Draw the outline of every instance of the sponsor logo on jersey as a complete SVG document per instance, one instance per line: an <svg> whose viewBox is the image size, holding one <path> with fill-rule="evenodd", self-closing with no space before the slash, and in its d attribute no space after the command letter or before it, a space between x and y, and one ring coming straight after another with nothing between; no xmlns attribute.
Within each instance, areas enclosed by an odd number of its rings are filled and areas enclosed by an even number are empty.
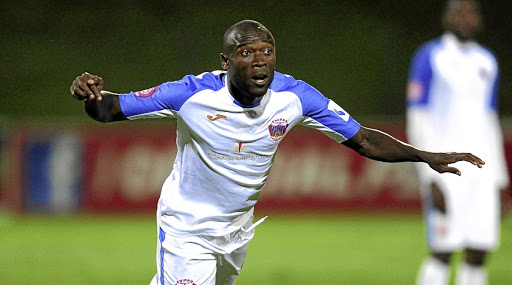
<svg viewBox="0 0 512 285"><path fill-rule="evenodd" d="M479 76L483 79L481 80L488 81L489 81L490 77L489 71L482 67L479 71Z"/></svg>
<svg viewBox="0 0 512 285"><path fill-rule="evenodd" d="M139 97L144 98L152 96L157 90L159 86L159 85L154 87L140 91L135 92L134 94Z"/></svg>
<svg viewBox="0 0 512 285"><path fill-rule="evenodd" d="M332 111L346 122L348 122L350 115L344 109L334 102L335 101L330 100L328 105L328 109Z"/></svg>
<svg viewBox="0 0 512 285"><path fill-rule="evenodd" d="M180 279L182 280L178 280L175 284L176 285L195 285L197 284L192 281L193 280L187 279Z"/></svg>
<svg viewBox="0 0 512 285"><path fill-rule="evenodd" d="M270 138L275 142L277 142L283 138L289 125L288 121L285 119L279 118L281 119L276 119L272 121L270 125L268 127L270 135Z"/></svg>
<svg viewBox="0 0 512 285"><path fill-rule="evenodd" d="M210 115L207 115L207 118L211 121L213 121L224 118L228 118L227 117L221 114L216 114L216 116L214 117Z"/></svg>
<svg viewBox="0 0 512 285"><path fill-rule="evenodd" d="M237 141L237 151L239 154L242 150L246 150L246 148L243 144L243 142L239 141Z"/></svg>

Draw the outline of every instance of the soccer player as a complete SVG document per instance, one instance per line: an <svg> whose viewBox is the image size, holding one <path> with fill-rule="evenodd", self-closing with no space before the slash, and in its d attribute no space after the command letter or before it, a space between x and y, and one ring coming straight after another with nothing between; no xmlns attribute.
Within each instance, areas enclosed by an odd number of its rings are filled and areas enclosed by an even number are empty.
<svg viewBox="0 0 512 285"><path fill-rule="evenodd" d="M486 253L496 247L498 240L500 216L500 192L505 202L509 180L504 156L503 139L497 113L498 79L498 64L493 54L486 48L475 42L473 36L481 28L481 14L479 4L472 0L449 0L446 5L442 21L445 31L444 35L421 46L413 57L409 73L407 104L407 129L409 141L417 147L431 151L449 150L455 147L459 150L475 153L486 159L486 168L479 171L460 166L466 175L456 178L439 174L417 164L420 187L423 195L428 245L432 254L421 266L417 280L418 284L439 285L448 283L450 257L454 251L465 250L465 261L457 271L457 285L476 284L488 284L484 264Z"/></svg>
<svg viewBox="0 0 512 285"><path fill-rule="evenodd" d="M275 71L276 62L274 37L268 29L256 21L244 20L233 25L225 32L220 60L223 70L203 73L197 76L188 75L177 81L167 82L143 91L118 94L102 90L104 82L101 77L85 73L76 78L70 88L72 96L84 102L86 113L94 119L103 122L149 118L175 118L177 122L177 154L172 171L163 185L157 208L157 222L159 229L159 239L157 253L157 273L150 284L233 284L240 273L249 241L254 237L254 227L263 220L253 223L254 207L264 187L279 143L293 126L302 125L317 129L342 144L369 158L389 162L409 161L426 163L438 172L462 173L448 164L463 160L482 168L484 161L469 153L436 153L419 150L379 131L361 126L342 108L306 83Z"/></svg>

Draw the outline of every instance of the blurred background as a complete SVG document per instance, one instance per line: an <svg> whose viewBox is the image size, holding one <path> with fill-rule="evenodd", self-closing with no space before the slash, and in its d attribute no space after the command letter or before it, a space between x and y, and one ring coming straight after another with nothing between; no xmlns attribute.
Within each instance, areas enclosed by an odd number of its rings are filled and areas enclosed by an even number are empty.
<svg viewBox="0 0 512 285"><path fill-rule="evenodd" d="M440 16L445 1L366 0L320 1L263 0L245 3L233 1L120 1L19 1L7 0L0 3L0 85L4 93L0 97L0 284L147 284L154 273L154 210L162 182L170 171L175 151L175 122L163 120L102 125L91 120L84 114L82 104L70 97L69 86L75 77L86 71L104 77L106 90L125 92L141 90L193 74L219 69L223 32L242 18L258 20L271 30L276 40L277 70L308 82L341 105L363 124L380 128L404 140L405 88L410 58L419 45L441 34ZM282 143L267 186L257 207L258 216L273 213L277 216L258 227L259 233L253 244L254 259L249 255L243 284L412 284L417 267L426 253L419 195L411 164L386 164L363 159L340 147L328 138L306 129L295 129ZM511 1L489 0L482 4L485 27L477 39L497 54L501 72L500 112L505 133L508 162L512 160L512 42ZM491 284L511 284L512 278L507 272L506 261L512 253L511 242L506 242L491 260ZM504 224L503 240L512 241L509 217ZM275 237L284 233L288 237L285 244ZM343 259L338 252L347 252ZM390 266L388 260L398 261Z"/></svg>
<svg viewBox="0 0 512 285"><path fill-rule="evenodd" d="M358 0L332 1L277 1L263 0L252 3L241 4L230 1L136 1L132 0L106 1L19 1L7 0L1 2L1 85L4 92L0 106L0 114L12 118L39 117L60 117L84 118L80 105L66 97L70 82L84 71L101 75L106 81L105 89L122 92L145 89L169 80L176 80L187 74L198 74L204 71L220 69L220 56L223 32L236 21L249 18L260 21L272 31L277 41L278 70L304 80L315 86L327 96L336 100L355 116L401 116L404 112L404 88L410 58L415 49L423 42L441 34L440 16L444 0L410 1L398 0L380 1ZM504 0L487 0L483 6L486 29L478 38L495 52L501 64L502 82L501 110L504 115L512 114L511 90L512 62L512 23L509 19L512 3Z"/></svg>

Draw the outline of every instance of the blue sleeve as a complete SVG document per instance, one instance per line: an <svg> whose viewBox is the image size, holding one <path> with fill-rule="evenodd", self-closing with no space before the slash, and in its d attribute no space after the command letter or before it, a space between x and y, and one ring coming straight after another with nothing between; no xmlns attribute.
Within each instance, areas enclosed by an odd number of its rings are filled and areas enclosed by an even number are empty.
<svg viewBox="0 0 512 285"><path fill-rule="evenodd" d="M295 94L299 98L302 107L303 123L305 125L319 130L339 141L352 138L360 129L360 124L353 119L347 112L333 101L323 95L316 89L307 83L300 80L295 80L293 77L276 73L277 80L275 80L276 84L272 86L275 91L289 91ZM340 134L344 138L341 140L336 139Z"/></svg>
<svg viewBox="0 0 512 285"><path fill-rule="evenodd" d="M499 68L497 68L494 82L492 86L491 93L492 91L490 105L491 110L495 111L496 113L498 110L498 97L499 89L500 77L500 73Z"/></svg>
<svg viewBox="0 0 512 285"><path fill-rule="evenodd" d="M407 106L409 107L413 106L426 105L429 99L429 92L432 75L431 56L432 50L438 41L434 41L426 44L419 49L413 56L409 72L407 91Z"/></svg>
<svg viewBox="0 0 512 285"><path fill-rule="evenodd" d="M120 104L123 114L127 117L137 116L137 115L165 113L169 111L178 111L185 102L192 96L202 90L207 89L213 89L217 90L223 87L223 83L220 79L220 74L205 73L198 76L188 75L178 81L167 82L155 87L141 91L124 94L120 94Z"/></svg>

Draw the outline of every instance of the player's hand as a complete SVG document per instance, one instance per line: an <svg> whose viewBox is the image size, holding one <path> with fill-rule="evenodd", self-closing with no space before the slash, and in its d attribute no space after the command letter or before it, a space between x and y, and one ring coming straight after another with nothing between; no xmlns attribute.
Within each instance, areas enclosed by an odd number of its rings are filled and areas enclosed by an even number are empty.
<svg viewBox="0 0 512 285"><path fill-rule="evenodd" d="M86 72L81 75L76 77L71 86L70 91L72 96L79 100L94 100L101 101L102 99L101 91L103 87L104 82L102 78L96 75L92 75Z"/></svg>
<svg viewBox="0 0 512 285"><path fill-rule="evenodd" d="M426 163L428 163L430 167L440 173L444 173L446 172L455 174L460 176L461 174L460 170L454 167L448 165L460 161L466 161L480 168L486 163L483 160L474 155L470 153L428 153L428 155L424 158Z"/></svg>

